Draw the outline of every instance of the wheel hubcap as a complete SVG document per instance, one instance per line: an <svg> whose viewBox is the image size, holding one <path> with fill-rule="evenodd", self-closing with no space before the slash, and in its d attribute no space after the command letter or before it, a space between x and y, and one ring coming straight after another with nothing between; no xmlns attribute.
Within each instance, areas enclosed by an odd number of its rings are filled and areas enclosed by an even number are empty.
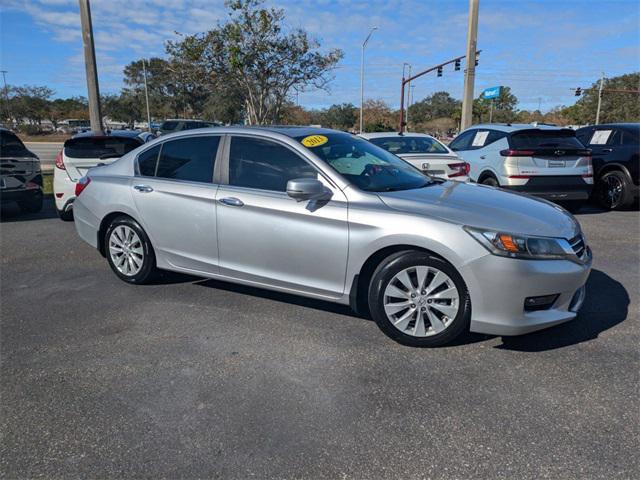
<svg viewBox="0 0 640 480"><path fill-rule="evenodd" d="M417 337L424 337L434 335L443 331L449 327L458 314L460 299L459 292L450 277L437 268L424 266L415 266L403 270L394 276L388 284L384 293L384 309L388 319L397 329L406 334Z"/></svg>
<svg viewBox="0 0 640 480"><path fill-rule="evenodd" d="M603 190L603 199L608 206L612 208L616 206L619 202L621 198L623 189L623 185L617 178L613 177L608 177L604 179L605 183L605 187Z"/></svg>
<svg viewBox="0 0 640 480"><path fill-rule="evenodd" d="M144 252L141 240L135 231L127 226L118 226L111 232L109 240L109 251L112 262L120 273L129 276L134 276L141 270L144 260Z"/></svg>

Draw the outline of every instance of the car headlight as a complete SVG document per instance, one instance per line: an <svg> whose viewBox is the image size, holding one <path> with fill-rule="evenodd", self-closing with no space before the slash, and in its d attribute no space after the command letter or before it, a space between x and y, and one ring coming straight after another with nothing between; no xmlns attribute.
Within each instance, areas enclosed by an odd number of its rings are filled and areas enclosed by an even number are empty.
<svg viewBox="0 0 640 480"><path fill-rule="evenodd" d="M464 228L469 234L486 248L493 254L501 256L513 258L536 259L564 259L574 254L568 242L564 239L560 238L528 236L477 228L465 226Z"/></svg>

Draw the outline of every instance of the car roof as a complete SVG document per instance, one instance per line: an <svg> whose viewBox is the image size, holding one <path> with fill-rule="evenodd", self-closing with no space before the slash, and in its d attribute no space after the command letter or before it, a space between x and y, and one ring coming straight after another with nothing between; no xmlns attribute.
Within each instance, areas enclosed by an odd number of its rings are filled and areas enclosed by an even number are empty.
<svg viewBox="0 0 640 480"><path fill-rule="evenodd" d="M523 130L533 130L537 129L542 130L568 130L568 127L562 127L553 125L549 125L540 123L524 124L506 124L493 123L489 124L483 124L473 125L466 130L477 129L488 129L506 132L508 133Z"/></svg>
<svg viewBox="0 0 640 480"><path fill-rule="evenodd" d="M588 125L580 128L580 129L589 128L594 128L592 127L600 128L604 127L605 128L609 127L610 128L623 128L640 129L640 123L626 122L621 122L617 123L610 123L594 125Z"/></svg>
<svg viewBox="0 0 640 480"><path fill-rule="evenodd" d="M362 133L358 135L363 138L368 139L379 138L402 137L413 137L434 138L430 135L422 133L405 132L401 134L396 131L390 132L382 132Z"/></svg>

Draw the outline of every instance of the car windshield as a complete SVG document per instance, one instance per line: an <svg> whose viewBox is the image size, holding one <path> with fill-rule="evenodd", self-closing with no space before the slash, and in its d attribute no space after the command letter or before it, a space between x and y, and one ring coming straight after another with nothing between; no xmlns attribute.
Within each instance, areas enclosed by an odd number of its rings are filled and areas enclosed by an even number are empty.
<svg viewBox="0 0 640 480"><path fill-rule="evenodd" d="M518 150L522 150L542 148L558 148L583 149L584 147L576 137L575 132L568 130L525 130L527 131L517 132L512 134L510 139L511 147Z"/></svg>
<svg viewBox="0 0 640 480"><path fill-rule="evenodd" d="M439 142L433 138L416 136L406 136L394 135L396 136L371 138L370 142L396 155L407 154L448 154L447 149Z"/></svg>
<svg viewBox="0 0 640 480"><path fill-rule="evenodd" d="M92 136L74 138L66 141L64 145L65 156L72 158L98 158L108 155L117 155L121 156L133 150L144 143L142 140L136 137L112 137L108 136L104 137Z"/></svg>
<svg viewBox="0 0 640 480"><path fill-rule="evenodd" d="M430 178L400 158L365 140L346 133L328 133L322 134L296 137L296 139L351 183L365 191L379 192L405 190L421 188L433 182Z"/></svg>

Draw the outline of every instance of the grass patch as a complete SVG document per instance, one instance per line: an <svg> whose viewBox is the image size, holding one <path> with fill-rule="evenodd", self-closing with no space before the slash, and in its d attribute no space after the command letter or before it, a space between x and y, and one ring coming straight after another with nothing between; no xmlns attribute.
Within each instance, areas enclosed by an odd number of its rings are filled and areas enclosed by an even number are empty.
<svg viewBox="0 0 640 480"><path fill-rule="evenodd" d="M43 179L43 193L46 195L53 195L53 174L44 174L42 175Z"/></svg>

